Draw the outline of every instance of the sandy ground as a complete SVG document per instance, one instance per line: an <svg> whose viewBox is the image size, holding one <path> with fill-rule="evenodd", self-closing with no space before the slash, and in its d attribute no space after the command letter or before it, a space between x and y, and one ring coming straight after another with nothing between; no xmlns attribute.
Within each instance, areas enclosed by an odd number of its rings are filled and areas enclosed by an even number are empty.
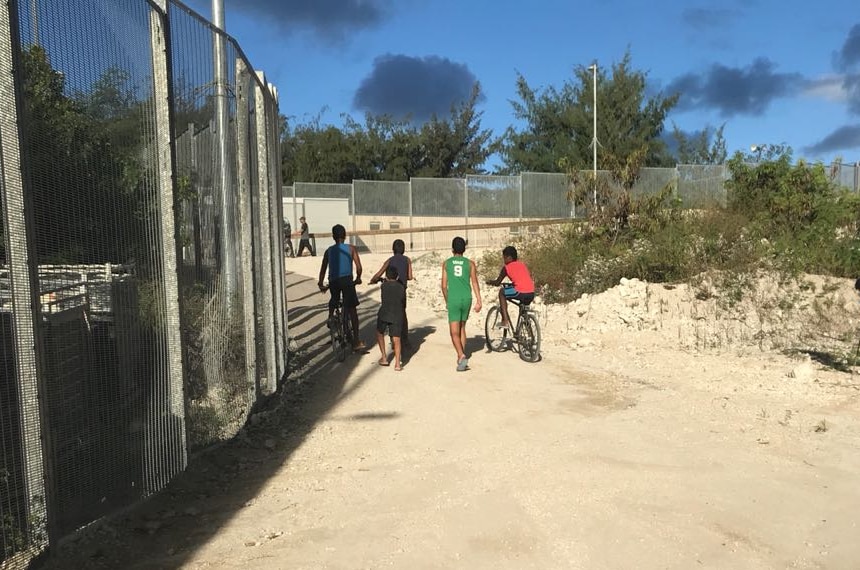
<svg viewBox="0 0 860 570"><path fill-rule="evenodd" d="M609 292L557 307L538 304L544 335L543 361L527 365L514 354L483 351L483 311L470 320L470 371L458 374L437 289L441 256L426 255L415 261L417 281L410 286L409 309L415 347L402 372L377 366L377 349L336 364L326 343L324 297L314 290L320 258L288 259L291 332L299 348L290 385L232 442L195 459L185 475L141 508L100 527L65 548L54 567L231 569L480 568L544 569L711 568L736 569L807 568L847 569L860 567L860 387L857 376L822 365L822 354L788 356L777 346L799 338L815 316L826 323L827 311L841 316L833 327L855 327L858 310L847 281L818 284L830 302L808 303L796 314L781 306L769 315L731 311L696 291L627 281ZM369 343L379 288L361 285L364 339ZM385 257L369 255L364 257L367 278Z"/></svg>

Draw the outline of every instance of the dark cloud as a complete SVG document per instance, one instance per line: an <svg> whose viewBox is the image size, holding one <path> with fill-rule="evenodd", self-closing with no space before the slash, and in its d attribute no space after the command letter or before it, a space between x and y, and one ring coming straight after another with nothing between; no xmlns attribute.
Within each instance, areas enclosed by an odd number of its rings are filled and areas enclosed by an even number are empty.
<svg viewBox="0 0 860 570"><path fill-rule="evenodd" d="M837 70L844 72L854 68L860 64L860 24L855 24L851 29L840 51L834 54L834 65Z"/></svg>
<svg viewBox="0 0 860 570"><path fill-rule="evenodd" d="M760 116L765 112L770 103L776 99L797 94L806 85L803 77L796 73L775 73L775 64L766 58L757 58L752 64L744 68L734 68L715 63L707 72L700 74L689 73L674 80L666 89L667 94L680 93L678 111L705 108L715 109L724 117L731 117L737 115L747 115Z"/></svg>
<svg viewBox="0 0 860 570"><path fill-rule="evenodd" d="M726 27L732 23L740 14L737 10L721 8L688 8L682 11L681 17L684 24L689 27L696 30L702 31L710 29L721 29Z"/></svg>
<svg viewBox="0 0 860 570"><path fill-rule="evenodd" d="M452 106L468 99L477 80L467 66L438 56L430 56L419 58L402 55L387 54L376 58L371 72L362 82L353 99L353 108L376 115L388 115L400 119L408 117L417 122L423 122L435 115L447 116Z"/></svg>
<svg viewBox="0 0 860 570"><path fill-rule="evenodd" d="M337 42L343 40L353 32L377 26L387 18L391 0L234 0L227 0L233 8L263 16L266 21L288 30L305 29L313 32L324 39Z"/></svg>
<svg viewBox="0 0 860 570"><path fill-rule="evenodd" d="M847 125L837 129L818 142L804 149L806 153L814 155L843 150L856 149L860 149L860 124L854 125Z"/></svg>
<svg viewBox="0 0 860 570"><path fill-rule="evenodd" d="M842 86L845 93L848 110L854 114L860 115L860 74L846 74L843 78Z"/></svg>

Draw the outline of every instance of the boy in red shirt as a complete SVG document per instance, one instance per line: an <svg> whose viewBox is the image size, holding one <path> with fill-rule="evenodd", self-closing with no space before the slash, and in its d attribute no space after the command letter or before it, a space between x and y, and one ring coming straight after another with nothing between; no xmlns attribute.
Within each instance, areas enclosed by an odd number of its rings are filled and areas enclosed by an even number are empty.
<svg viewBox="0 0 860 570"><path fill-rule="evenodd" d="M508 299L516 299L526 305L533 301L535 294L534 283L528 269L524 263L518 260L518 252L514 246L506 246L502 253L504 264L497 279L486 282L490 285L498 286L506 276L512 283L501 286L499 293L499 300L503 321L497 326L503 328L511 328L511 324L507 304Z"/></svg>

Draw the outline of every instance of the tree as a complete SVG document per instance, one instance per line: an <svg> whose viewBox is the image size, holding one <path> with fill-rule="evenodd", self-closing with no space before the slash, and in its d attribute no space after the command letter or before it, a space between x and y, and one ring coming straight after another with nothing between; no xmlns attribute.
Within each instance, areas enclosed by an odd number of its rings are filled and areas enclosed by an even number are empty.
<svg viewBox="0 0 860 570"><path fill-rule="evenodd" d="M64 75L52 68L45 50L38 45L22 51L23 99L23 156L30 175L36 228L36 250L39 262L97 263L129 261L145 246L141 224L140 165L132 167L129 160L140 160L140 127L125 125L122 131L113 130L123 113L134 114L132 109L120 110L120 99L114 96L123 89L124 77L110 71L97 82L89 99L83 96L71 97L67 95ZM119 132L136 134L118 137Z"/></svg>
<svg viewBox="0 0 860 570"><path fill-rule="evenodd" d="M369 150L358 143L367 138L358 125L349 122L344 130L330 125L321 125L319 116L312 121L292 127L286 118L281 145L282 151L282 170L284 182L291 183L295 181L308 182L349 183L354 179L367 178L370 172Z"/></svg>
<svg viewBox="0 0 860 570"><path fill-rule="evenodd" d="M319 116L307 123L291 126L288 118L282 118L282 173L285 181L349 183L354 179L404 181L414 177L461 177L471 173L484 173L483 165L495 148L492 132L481 128L481 113L475 108L482 95L480 85L476 83L468 100L452 106L449 117L444 119L435 116L419 127L406 120L399 120L387 115L366 115L362 124L347 116L343 128L322 124Z"/></svg>
<svg viewBox="0 0 860 570"><path fill-rule="evenodd" d="M698 165L725 164L727 157L727 152L724 134L725 123L713 131L713 139L711 136L712 132L709 127L694 135L687 135L673 124L673 137L678 145L677 163L682 164Z"/></svg>
<svg viewBox="0 0 860 570"><path fill-rule="evenodd" d="M493 140L492 130L481 130L481 117L484 113L476 111L476 106L481 97L481 88L479 83L475 83L468 100L452 107L449 119L443 121L434 116L430 121L424 124L419 134L419 140L423 150L423 164L419 175L431 177L463 177L469 174L484 174L483 165L497 146L497 142Z"/></svg>
<svg viewBox="0 0 860 570"><path fill-rule="evenodd" d="M541 91L531 88L522 74L517 76L517 93L520 100L512 102L515 118L525 122L524 129L507 128L501 150L505 173L515 173L524 171L559 172L564 170L559 161L564 158L571 164L585 169L592 164L593 110L593 77L591 69L578 65L572 81L565 81L560 88L551 86ZM666 96L659 94L650 97L646 96L646 74L632 69L629 51L620 62L612 65L611 76L601 69L597 73L598 138L600 146L598 167L603 168L603 156L613 156L622 161L641 148L646 147L645 166L663 166L672 162L661 136L666 116L677 103L678 95Z"/></svg>

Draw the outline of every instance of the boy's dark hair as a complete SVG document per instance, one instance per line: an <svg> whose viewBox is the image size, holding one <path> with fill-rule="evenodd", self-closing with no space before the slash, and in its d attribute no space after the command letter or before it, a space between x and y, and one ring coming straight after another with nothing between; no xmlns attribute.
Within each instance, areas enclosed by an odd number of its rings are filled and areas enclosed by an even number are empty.
<svg viewBox="0 0 860 570"><path fill-rule="evenodd" d="M344 226L340 224L337 224L332 227L332 235L335 240L345 240L346 236L346 230Z"/></svg>
<svg viewBox="0 0 860 570"><path fill-rule="evenodd" d="M394 254L402 255L405 251L405 242L401 239L396 239L393 243L392 248Z"/></svg>
<svg viewBox="0 0 860 570"><path fill-rule="evenodd" d="M395 266L389 265L386 270L385 274L387 279L392 280L396 280L398 277L398 272Z"/></svg>
<svg viewBox="0 0 860 570"><path fill-rule="evenodd" d="M515 261L518 259L518 252L514 246L508 246L504 248L502 253L505 258L509 257Z"/></svg>
<svg viewBox="0 0 860 570"><path fill-rule="evenodd" d="M463 238L458 236L452 240L452 251L456 254L460 255L464 253L466 248L466 242Z"/></svg>

